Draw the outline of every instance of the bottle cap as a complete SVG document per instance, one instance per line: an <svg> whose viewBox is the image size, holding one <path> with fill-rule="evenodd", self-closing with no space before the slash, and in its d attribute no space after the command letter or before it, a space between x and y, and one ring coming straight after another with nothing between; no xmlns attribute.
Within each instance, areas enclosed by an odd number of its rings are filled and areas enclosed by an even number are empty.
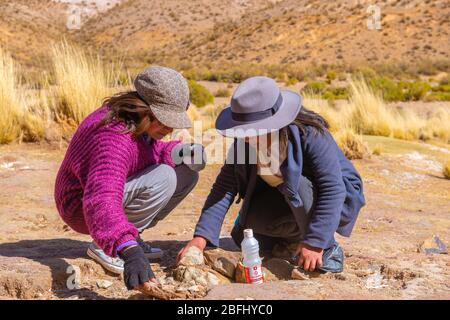
<svg viewBox="0 0 450 320"><path fill-rule="evenodd" d="M244 236L245 238L249 238L253 237L253 230L251 229L245 229L244 232Z"/></svg>

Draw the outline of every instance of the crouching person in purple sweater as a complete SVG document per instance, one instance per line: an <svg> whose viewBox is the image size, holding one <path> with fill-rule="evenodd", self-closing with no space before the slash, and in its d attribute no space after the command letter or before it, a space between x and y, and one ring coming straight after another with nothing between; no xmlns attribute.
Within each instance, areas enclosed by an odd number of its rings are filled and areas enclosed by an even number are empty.
<svg viewBox="0 0 450 320"><path fill-rule="evenodd" d="M162 257L162 250L152 247L141 239L139 235L144 230L153 226L175 208L195 186L198 180L198 173L204 166L204 162L196 165L189 161L182 161L198 152L203 152L203 146L182 144L178 141L163 142L161 139L172 132L174 128L187 128L192 126L186 113L189 103L189 90L186 80L176 71L161 67L153 67L145 70L138 75L134 83L136 91L121 93L107 99L102 106L87 117L80 125L71 141L56 178L55 197L57 208L64 222L77 232L90 235L93 240L86 253L110 272L124 273L124 280L128 289L138 288L150 281L157 282L147 259Z"/></svg>

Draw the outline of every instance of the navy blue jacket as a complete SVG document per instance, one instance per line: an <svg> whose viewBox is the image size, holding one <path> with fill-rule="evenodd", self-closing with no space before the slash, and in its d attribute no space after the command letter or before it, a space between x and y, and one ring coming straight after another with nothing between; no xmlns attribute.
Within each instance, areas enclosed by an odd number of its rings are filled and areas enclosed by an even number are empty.
<svg viewBox="0 0 450 320"><path fill-rule="evenodd" d="M308 126L304 135L295 124L290 124L288 128L287 158L281 165L280 169L284 182L277 187L289 202L291 206L297 207L303 205L298 193L300 182L300 175L307 177L313 184L317 193L317 197L308 228L303 242L312 246L322 248L327 248L333 245L335 231L344 236L350 236L360 210L365 204L362 179L352 164L344 155L329 132L319 133L316 128ZM238 144L244 140L235 140L233 147L216 180L202 210L194 235L203 237L215 246L219 245L220 232L224 218L236 195L244 200L241 209L240 224L245 227L245 217L250 204L257 180L257 170L255 164L248 164L252 148L245 144L246 156L244 161L237 161L236 152Z"/></svg>

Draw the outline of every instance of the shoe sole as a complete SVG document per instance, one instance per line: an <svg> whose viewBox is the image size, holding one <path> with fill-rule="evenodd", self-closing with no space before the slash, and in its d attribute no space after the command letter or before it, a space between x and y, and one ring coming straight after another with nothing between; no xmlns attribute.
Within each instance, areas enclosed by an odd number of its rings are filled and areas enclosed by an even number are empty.
<svg viewBox="0 0 450 320"><path fill-rule="evenodd" d="M98 263L105 269L115 274L122 274L123 272L123 268L117 267L108 263L103 260L94 252L90 249L87 250L87 255L92 259Z"/></svg>

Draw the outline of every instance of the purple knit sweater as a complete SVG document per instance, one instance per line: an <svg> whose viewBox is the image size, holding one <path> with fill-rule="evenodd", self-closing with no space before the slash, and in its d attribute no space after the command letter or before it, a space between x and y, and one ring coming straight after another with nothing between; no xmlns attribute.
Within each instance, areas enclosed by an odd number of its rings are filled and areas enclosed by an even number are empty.
<svg viewBox="0 0 450 320"><path fill-rule="evenodd" d="M130 134L124 134L118 133L126 127L122 122L115 122L96 128L96 124L103 118L107 111L107 107L101 107L88 116L80 125L71 141L56 178L55 189L55 199L58 211L66 224L76 231L85 234L90 234L94 241L110 256L116 256L116 248L125 242L137 238L138 232L134 225L128 222L122 204L125 183L128 177L153 164L167 164L174 167L170 154L173 148L179 141L166 142L154 140L147 144L142 137L135 138Z"/></svg>

